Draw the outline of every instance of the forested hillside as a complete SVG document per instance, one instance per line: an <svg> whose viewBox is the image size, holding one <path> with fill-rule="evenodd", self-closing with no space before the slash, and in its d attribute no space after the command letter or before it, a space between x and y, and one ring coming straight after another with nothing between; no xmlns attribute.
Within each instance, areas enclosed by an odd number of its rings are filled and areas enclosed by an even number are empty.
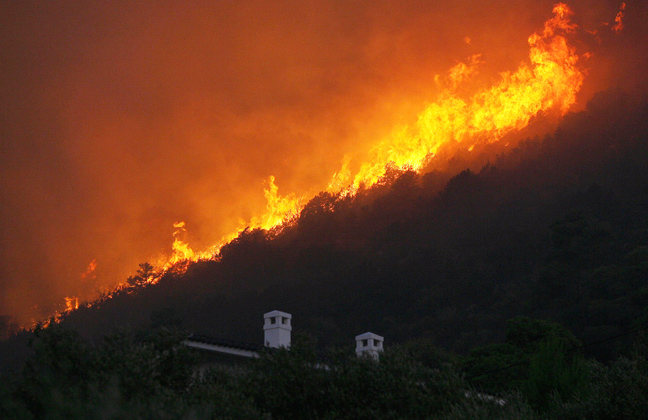
<svg viewBox="0 0 648 420"><path fill-rule="evenodd" d="M296 330L308 333L325 343L346 344L356 333L371 330L386 336L388 344L423 336L442 348L460 352L503 339L506 320L518 315L554 320L570 328L582 342L593 342L645 323L648 288L648 126L645 118L648 102L615 90L596 95L583 112L568 115L552 135L524 140L514 149L494 157L484 168L452 174L436 171L425 174L391 171L380 185L345 198L322 193L307 204L298 218L277 231L249 230L223 248L215 260L191 264L185 274L165 273L157 285L138 285L137 275L130 280L134 286L90 307L82 307L64 317L61 324L87 335L100 335L117 325L140 327L170 323L193 332L250 342L260 342L262 313L278 308L294 314ZM601 357L609 357L623 342L614 341L591 351Z"/></svg>
<svg viewBox="0 0 648 420"><path fill-rule="evenodd" d="M442 415L450 419L495 414L508 418L536 418L536 411L561 418L605 418L605 410L644 410L640 403L647 388L643 330L648 322L648 100L613 90L596 95L583 112L568 115L555 132L543 138L528 138L507 153L491 156L486 166L457 173L434 171L424 174L391 170L380 184L351 196L318 195L307 204L299 216L275 231L247 230L212 259L162 273L143 262L137 274L128 279L130 286L64 315L59 323L38 331L31 347L26 345L34 333L22 332L1 343L3 372L25 370L0 391L7 412L43 416L51 404L74 414L73 406L58 406L59 383L89 409L101 411L100 397L109 391L115 405L134 413L188 412L240 418L241 409L251 417L270 412L278 418L307 418L314 414L346 419L338 411L357 405L334 393L357 388L361 368L375 369L376 389L358 397L371 406L358 417L404 409L398 404L373 407L371 392L382 393L398 377L435 384L434 390L410 389L400 396L418 408L407 416ZM200 382L191 380L191 357L176 347L185 333L197 333L250 343L260 343L262 313L275 309L293 313L296 336L307 336L319 347L335 346L350 350L355 335L369 330L384 336L394 368L337 358L339 376L326 376L304 368L316 364L320 353L307 346L291 357L279 352L242 376L219 373ZM461 397L464 389L483 390L508 397L506 411ZM315 393L305 401L267 393L257 382L276 390L287 384L283 380ZM612 398L613 389L635 382L625 401L592 399L595 394ZM130 370L145 360L156 360L141 377L152 381L149 385L136 382ZM331 400L318 400L320 394L304 385L318 382ZM267 375L271 367L295 374ZM151 276L160 278L156 284L145 283ZM234 400L230 407L217 395Z"/></svg>

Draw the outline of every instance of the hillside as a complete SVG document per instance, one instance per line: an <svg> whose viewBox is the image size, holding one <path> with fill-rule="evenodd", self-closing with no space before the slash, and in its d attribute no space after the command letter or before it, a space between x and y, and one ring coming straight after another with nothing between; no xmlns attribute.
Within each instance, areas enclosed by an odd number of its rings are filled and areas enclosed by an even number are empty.
<svg viewBox="0 0 648 420"><path fill-rule="evenodd" d="M492 157L491 163L478 170L465 170L456 175L438 171L425 174L391 171L380 184L348 198L322 193L309 202L297 218L277 231L248 230L222 249L216 260L191 263L185 273L166 272L156 285L136 285L65 315L60 323L88 337L99 337L117 327L143 328L173 324L187 331L245 342L260 342L262 313L277 308L294 314L295 331L306 333L323 343L348 345L355 334L370 330L385 336L389 344L422 337L440 348L461 352L504 339L506 320L519 315L556 321L571 329L585 344L623 333L647 322L648 274L648 124L645 119L648 102L614 90L598 94L581 113L569 114L551 136L524 140L511 152ZM607 359L623 348L632 336L588 349L593 355ZM5 343L6 362L21 357L10 343ZM25 343L24 334L12 340Z"/></svg>
<svg viewBox="0 0 648 420"><path fill-rule="evenodd" d="M297 218L278 231L248 230L222 249L216 260L191 264L185 274L166 273L157 284L123 291L91 307L82 307L64 317L62 324L88 335L100 335L120 325L138 328L170 322L189 331L247 342L259 342L261 313L277 308L295 314L295 328L327 343L345 343L356 333L368 330L379 332L391 343L424 336L440 347L461 351L502 339L506 320L517 315L556 320L570 328L586 343L620 333L646 321L645 303L648 298L648 124L645 119L648 102L617 91L598 94L583 112L568 115L552 135L523 141L512 151L492 157L491 163L477 171L465 170L458 174L435 172L424 174L391 171L380 184L353 197L337 197L322 193L309 202ZM614 342L595 351L606 357L620 342Z"/></svg>

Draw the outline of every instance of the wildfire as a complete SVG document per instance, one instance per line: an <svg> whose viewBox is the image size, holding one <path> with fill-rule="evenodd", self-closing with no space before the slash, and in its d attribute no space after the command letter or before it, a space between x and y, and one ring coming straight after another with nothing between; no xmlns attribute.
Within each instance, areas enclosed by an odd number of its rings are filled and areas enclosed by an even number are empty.
<svg viewBox="0 0 648 420"><path fill-rule="evenodd" d="M620 9L615 18L615 24L612 28L613 31L618 33L619 32L624 29L623 21L624 13L623 13L626 7L626 3L622 3Z"/></svg>
<svg viewBox="0 0 648 420"><path fill-rule="evenodd" d="M193 250L189 247L188 243L182 240L181 237L186 232L185 225L185 221L174 223L173 227L178 229L173 233L174 241L172 246L173 250L173 255L170 262L174 264L180 261L187 260L192 260L195 258L195 254Z"/></svg>
<svg viewBox="0 0 648 420"><path fill-rule="evenodd" d="M247 226L243 226L235 232L223 238L220 243L207 250L200 252L195 252L183 238L186 234L186 226L184 220L173 224L176 229L173 233L174 241L172 245L173 252L170 258L159 261L158 265L162 266L164 271L171 269L184 262L213 258L214 256L222 246L238 236L239 231L247 227L254 229L258 228L268 230L280 225L288 218L297 216L303 205L303 198L290 194L286 196L279 196L274 176L270 176L268 180L268 188L264 190L264 195L267 201L266 212L262 217L254 217Z"/></svg>
<svg viewBox="0 0 648 420"><path fill-rule="evenodd" d="M523 129L534 116L541 112L554 112L562 117L575 102L585 76L584 70L578 67L579 57L563 35L575 32L576 25L570 22L571 11L566 4L560 3L553 8L554 16L546 22L544 28L529 37L531 67L523 63L515 73L506 72L501 74L501 80L495 86L478 92L466 100L456 95L457 88L477 73L480 60L478 55L470 57L467 63L459 63L448 72L446 87L435 102L428 105L419 115L415 125L396 128L391 135L372 148L370 161L362 164L359 171L352 180L343 178L350 175L345 169L337 173L334 185L347 184L352 191L363 185L372 186L385 174L386 165L392 165L398 168L418 170L443 147L456 149L461 146L468 150L477 142L494 142L510 131Z"/></svg>
<svg viewBox="0 0 648 420"><path fill-rule="evenodd" d="M208 250L197 252L193 250L185 239L187 232L184 221L173 223L173 227L176 229L173 233L174 241L172 245L173 252L170 258L166 259L163 256L158 263L158 265L163 267L163 271L166 271L184 262L188 262L212 258L214 254L214 247ZM151 283L155 283L155 281L150 281Z"/></svg>
<svg viewBox="0 0 648 420"><path fill-rule="evenodd" d="M452 67L445 76L436 75L435 80L442 89L436 101L429 104L420 112L414 124L395 127L390 135L378 142L370 151L370 160L362 163L354 175L351 169L352 157L346 156L339 171L334 174L327 188L328 192L344 195L354 194L362 186L369 187L375 184L386 174L386 167L419 170L441 150L452 152L461 149L472 151L476 145L495 142L511 131L523 129L538 113L551 113L562 117L576 101L576 96L583 83L586 71L579 65L580 57L565 36L575 33L577 27L570 19L573 13L565 3L557 3L553 9L553 15L541 29L529 36L529 63L522 63L515 72L500 73L500 80L491 87L483 89L464 99L458 94L459 88L478 74L481 61L481 55L474 55ZM186 231L185 222L174 223L173 255L158 264L165 271L191 261L214 258L221 246L233 239L245 228L259 228L269 230L298 215L307 199L291 194L280 197L274 176L270 176L263 192L268 204L264 214L253 218L238 231L224 237L220 243L203 252L194 252L185 239ZM622 29L623 5L616 19L618 30ZM470 45L470 37L463 40Z"/></svg>
<svg viewBox="0 0 648 420"><path fill-rule="evenodd" d="M267 201L266 212L262 217L254 217L251 221L250 228L260 228L268 230L283 223L287 218L294 217L298 215L303 205L304 199L293 194L282 196L278 195L278 188L274 182L276 177L270 176L268 180L268 189L264 189L264 195Z"/></svg>
<svg viewBox="0 0 648 420"><path fill-rule="evenodd" d="M79 301L78 297L73 296L71 297L65 297L66 309L66 311L70 311L78 309L79 305Z"/></svg>
<svg viewBox="0 0 648 420"><path fill-rule="evenodd" d="M81 275L82 280L88 281L96 279L96 275L95 271L97 267L97 262L94 258L88 265L85 271ZM65 303L65 308L64 312L69 312L75 310L79 308L79 296L64 297ZM62 313L57 312L54 318L55 322L59 320Z"/></svg>

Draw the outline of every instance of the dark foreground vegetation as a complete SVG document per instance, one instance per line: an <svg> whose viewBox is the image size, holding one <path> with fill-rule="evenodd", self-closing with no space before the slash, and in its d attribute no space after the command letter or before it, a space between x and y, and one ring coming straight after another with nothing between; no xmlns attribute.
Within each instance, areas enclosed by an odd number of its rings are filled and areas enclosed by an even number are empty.
<svg viewBox="0 0 648 420"><path fill-rule="evenodd" d="M182 344L183 334L164 328L137 334L126 332L111 333L98 344L91 344L72 331L56 326L36 331L33 344L34 352L20 373L0 382L0 418L7 419L292 419L417 419L628 419L643 418L648 408L648 347L638 344L629 355L605 365L566 350L573 336L556 324L518 319L510 327L506 345L518 353L519 359L513 374L485 375L494 380L485 388L476 386L465 376L465 369L489 361L480 356L454 358L420 342L388 348L377 361L366 357L359 358L349 349L319 351L312 341L300 338L291 349L263 353L259 359L251 359L238 365L216 365L213 369L197 370L201 355ZM485 390L499 388L496 394L487 394Z"/></svg>
<svg viewBox="0 0 648 420"><path fill-rule="evenodd" d="M552 135L526 140L505 154L496 156L486 146L466 165L459 155L447 167L463 169L458 172L432 170L425 175L391 170L380 184L348 198L322 193L309 202L298 217L279 231L245 230L213 260L191 264L185 272L155 273L154 268L142 263L139 273L128 280L132 287L65 315L59 328L40 331L31 351L27 346L31 333L16 334L0 345L1 368L14 379L3 384L2 407L44 419L52 406L55 413L108 412L113 408L138 418L210 418L328 418L638 418L648 398L645 347L635 344L648 322L648 100L611 90L597 95L582 113L568 115ZM307 368L315 363L307 348L273 354L237 373L220 370L196 379L182 350L159 328L176 329L244 342L260 343L262 313L276 309L293 313L295 333L306 333L319 343L346 348L357 334L369 331L385 336L387 348L398 342L402 348L388 351L378 365L350 357L328 359L329 370ZM503 407L463 393L500 395L508 402ZM132 335L110 333L117 326L128 326L135 331L159 331ZM2 319L2 338L13 328L9 319ZM157 285L147 286L141 280L152 275L160 277ZM459 357L442 356L436 349L445 349Z"/></svg>

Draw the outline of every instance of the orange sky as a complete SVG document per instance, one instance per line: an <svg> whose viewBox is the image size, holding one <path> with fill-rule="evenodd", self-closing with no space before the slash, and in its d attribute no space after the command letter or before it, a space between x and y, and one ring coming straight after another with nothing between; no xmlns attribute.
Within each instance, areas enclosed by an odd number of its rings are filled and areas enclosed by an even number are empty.
<svg viewBox="0 0 648 420"><path fill-rule="evenodd" d="M65 307L64 296L89 296L98 288L114 285L136 270L137 264L170 252L175 222L185 220L190 242L196 249L210 245L265 208L263 190L269 176L275 176L279 192L310 196L324 189L346 154L362 159L375 139L383 137L397 124L409 121L440 92L433 78L476 53L484 62L476 82L488 86L503 71L513 71L528 58L528 38L550 16L553 1L522 0L503 2L494 0L400 1L207 1L69 2L49 1L9 1L0 3L0 68L2 100L0 107L0 312L26 322ZM618 84L627 89L645 88L642 73L646 63L647 6L640 1L626 1L624 30L616 35L600 22L613 22L621 2L589 0L569 3L582 30L577 48L594 52L577 107L599 89ZM81 276L96 258L96 278Z"/></svg>

